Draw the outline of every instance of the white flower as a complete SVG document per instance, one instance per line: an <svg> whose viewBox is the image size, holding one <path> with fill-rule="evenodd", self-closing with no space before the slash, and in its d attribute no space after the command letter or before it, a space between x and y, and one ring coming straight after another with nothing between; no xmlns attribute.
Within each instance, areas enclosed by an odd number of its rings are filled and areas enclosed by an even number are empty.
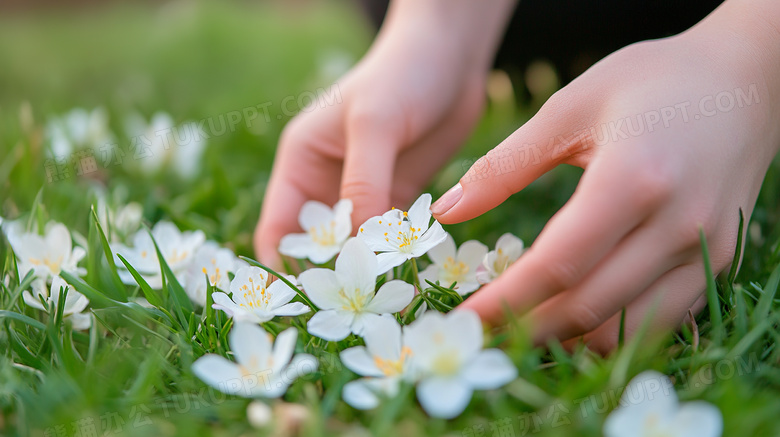
<svg viewBox="0 0 780 437"><path fill-rule="evenodd" d="M247 410L247 418L250 425L257 429L261 429L264 428L270 424L273 418L272 410L265 402L256 400L249 403Z"/></svg>
<svg viewBox="0 0 780 437"><path fill-rule="evenodd" d="M111 238L111 242L119 242L121 236L123 238L139 229L143 215L143 208L138 202L131 202L115 210L110 207L105 195L99 194L97 200L97 205L96 212L103 231Z"/></svg>
<svg viewBox="0 0 780 437"><path fill-rule="evenodd" d="M174 274L180 282L183 282L183 274L189 265L196 251L205 242L205 235L201 230L181 232L172 222L162 221L154 225L151 233L158 245L161 253ZM134 235L132 248L119 244L114 245L113 249L114 253L122 255L129 263L153 288L162 288L162 282L161 271L153 241L148 232L143 228ZM131 285L137 284L129 271L119 268L118 273L124 283ZM117 257L116 262L119 267L124 265Z"/></svg>
<svg viewBox="0 0 780 437"><path fill-rule="evenodd" d="M153 174L159 172L164 165L170 165L177 174L186 179L190 179L196 175L200 167L200 163L209 135L194 122L186 122L176 126L171 116L164 112L157 112L152 117L148 125L142 116L135 114L125 119L125 128L131 137L134 147L140 148L139 156L142 160L140 170L146 174Z"/></svg>
<svg viewBox="0 0 780 437"><path fill-rule="evenodd" d="M524 246L522 240L510 233L505 233L498 239L495 250L491 251L485 256L481 266L477 270L476 278L480 284L486 284L496 279L505 271L507 267L513 263L522 255Z"/></svg>
<svg viewBox="0 0 780 437"><path fill-rule="evenodd" d="M620 399L619 407L610 414L605 421L603 430L606 437L632 437L655 436L682 437L720 437L723 431L723 420L719 409L706 401L692 401L680 405L671 380L666 375L653 371L645 371L633 378L626 387Z"/></svg>
<svg viewBox="0 0 780 437"><path fill-rule="evenodd" d="M207 280L210 285L222 290L228 290L230 285L229 272L234 273L241 267L248 265L244 262L239 260L231 250L219 247L217 243L212 241L208 241L196 250L183 278L183 285L185 290L192 302L202 307L206 305L207 299Z"/></svg>
<svg viewBox="0 0 780 437"><path fill-rule="evenodd" d="M293 327L280 333L272 346L271 335L256 324L244 323L236 323L229 335L229 341L236 364L219 355L207 354L197 360L192 367L193 373L207 384L225 393L250 398L260 397L267 398L276 398L284 394L291 383L300 376L315 371L318 365L316 358L307 354L298 354L293 357L296 344L297 332Z"/></svg>
<svg viewBox="0 0 780 437"><path fill-rule="evenodd" d="M308 330L311 334L330 341L338 341L347 337L351 332L357 335L362 335L363 327L376 321L379 314L399 312L411 302L414 294L414 288L411 284L398 280L387 281L375 294L377 273L377 258L361 239L353 238L347 241L335 264L335 271L327 269L318 268L305 271L298 277L310 299L321 309L308 321Z"/></svg>
<svg viewBox="0 0 780 437"><path fill-rule="evenodd" d="M92 321L90 314L83 312L89 303L87 297L78 292L61 278L59 276L55 276L52 281L51 287L47 289L45 280L41 279L34 280L32 285L33 293L24 290L23 297L26 304L31 307L47 312L49 311L48 305L54 305L54 308L58 307L60 288L68 288L63 310L63 317L72 321L73 329L80 330L88 329L91 325ZM40 296L46 301L47 306L41 305Z"/></svg>
<svg viewBox="0 0 780 437"><path fill-rule="evenodd" d="M18 225L6 230L9 241L17 256L20 277L25 277L30 270L34 271L34 276L45 280L57 276L62 271L82 276L86 273L86 269L76 266L87 253L80 247L73 247L71 236L69 231L63 224L55 222L48 222L43 236L33 233L21 232Z"/></svg>
<svg viewBox="0 0 780 437"><path fill-rule="evenodd" d="M410 259L421 256L434 247L444 241L447 235L439 222L435 221L430 225L431 214L430 210L431 200L431 194L425 193L416 200L408 212L394 209L382 215L368 219L359 229L358 237L365 241L369 248L378 254L378 273L384 273Z"/></svg>
<svg viewBox="0 0 780 437"><path fill-rule="evenodd" d="M75 108L61 117L49 120L46 127L45 135L50 145L49 154L55 157L60 157L69 155L79 148L92 148L96 149L111 142L113 137L108 125L108 116L104 108L97 108L89 112L81 108Z"/></svg>
<svg viewBox="0 0 780 437"><path fill-rule="evenodd" d="M255 266L239 268L229 286L233 299L223 292L216 292L211 295L214 302L213 308L222 310L237 321L260 323L266 322L277 316L294 316L306 313L310 311L309 307L299 302L290 302L296 296L296 292L281 280L277 280L267 286L267 276L265 271ZM294 283L295 279L291 277L290 282Z"/></svg>
<svg viewBox="0 0 780 437"><path fill-rule="evenodd" d="M353 208L351 200L347 199L342 199L334 205L333 210L321 202L309 201L304 204L299 215L299 224L307 233L285 235L280 242L279 252L285 255L300 259L307 258L317 264L325 263L338 254L341 248L352 232L351 215Z"/></svg>
<svg viewBox="0 0 780 437"><path fill-rule="evenodd" d="M417 397L425 411L433 417L452 418L461 413L467 406L475 389L495 389L513 380L517 374L517 370L504 352L498 349L482 350L483 342L482 328L479 317L474 312L466 310L456 310L445 315L435 312L427 312L419 319L405 328L406 345L410 348L415 372L420 381L417 387Z"/></svg>
<svg viewBox="0 0 780 437"><path fill-rule="evenodd" d="M393 397L398 393L399 385L402 380L412 381L413 377L410 370L409 359L412 351L404 344L401 326L391 315L384 315L365 327L363 334L366 346L358 346L347 349L340 353L341 362L353 372L366 377L347 383L343 390L343 397L346 402L357 409L369 409L377 407L380 399L378 395Z"/></svg>
<svg viewBox="0 0 780 437"><path fill-rule="evenodd" d="M448 234L446 240L429 251L428 255L434 263L420 273L421 286L426 287L425 280L433 282L438 280L442 286L449 287L453 282L457 282L456 289L460 295L465 295L478 289L480 285L476 278L476 272L488 252L487 246L475 240L465 241L457 251L453 237Z"/></svg>

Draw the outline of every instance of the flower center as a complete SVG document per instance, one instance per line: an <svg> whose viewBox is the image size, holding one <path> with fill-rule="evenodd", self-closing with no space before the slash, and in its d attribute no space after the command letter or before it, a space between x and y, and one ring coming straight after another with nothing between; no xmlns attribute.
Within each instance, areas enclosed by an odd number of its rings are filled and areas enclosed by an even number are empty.
<svg viewBox="0 0 780 437"><path fill-rule="evenodd" d="M378 356L374 356L374 363L385 376L396 376L402 374L404 362L408 356L412 355L412 350L406 346L402 348L400 358L397 360L384 359Z"/></svg>
<svg viewBox="0 0 780 437"><path fill-rule="evenodd" d="M642 435L646 437L666 437L670 435L665 428L660 425L661 419L657 413L653 413L646 417L644 421L644 431Z"/></svg>
<svg viewBox="0 0 780 437"><path fill-rule="evenodd" d="M185 251L179 252L178 249L174 248L169 258L168 259L168 263L171 264L175 264L182 261L186 259L188 255L188 251Z"/></svg>
<svg viewBox="0 0 780 437"><path fill-rule="evenodd" d="M362 294L359 289L355 289L351 296L346 293L343 289L339 290L338 294L342 299L343 304L342 309L353 312L358 313L362 312L367 302L367 296Z"/></svg>
<svg viewBox="0 0 780 437"><path fill-rule="evenodd" d="M270 295L266 290L264 284L255 284L253 278L249 277L248 280L249 284L245 284L240 288L243 292L243 297L244 303L240 303L239 306L253 308L265 308L268 306L270 299Z"/></svg>
<svg viewBox="0 0 780 437"><path fill-rule="evenodd" d="M397 232L396 243L400 252L407 253L411 253L414 245L415 241L419 239L419 235L422 234L422 229L412 227L409 221L398 221L397 224L403 228ZM386 242L390 239L386 238Z"/></svg>
<svg viewBox="0 0 780 437"><path fill-rule="evenodd" d="M45 257L41 260L36 258L29 258L29 262L34 265L43 265L47 267L54 275L58 275L61 268L61 264L63 260L63 256L58 256L57 261L53 261L48 258L49 257Z"/></svg>
<svg viewBox="0 0 780 437"><path fill-rule="evenodd" d="M439 353L432 363L436 373L443 376L452 376L458 373L460 366L458 355L456 351L451 349Z"/></svg>
<svg viewBox="0 0 780 437"><path fill-rule="evenodd" d="M498 274L502 274L507 267L509 263L509 259L507 255L503 252L500 248L496 250L497 255L493 265L493 270Z"/></svg>
<svg viewBox="0 0 780 437"><path fill-rule="evenodd" d="M468 273L470 269L468 265L461 261L457 261L452 257L448 257L441 268L444 270L444 276L445 280L448 284L444 285L448 285L454 282L463 282L464 277Z"/></svg>
<svg viewBox="0 0 780 437"><path fill-rule="evenodd" d="M317 244L324 246L332 246L336 244L335 227L336 223L333 219L327 224L322 224L318 227L314 226L310 228L308 232L312 240Z"/></svg>

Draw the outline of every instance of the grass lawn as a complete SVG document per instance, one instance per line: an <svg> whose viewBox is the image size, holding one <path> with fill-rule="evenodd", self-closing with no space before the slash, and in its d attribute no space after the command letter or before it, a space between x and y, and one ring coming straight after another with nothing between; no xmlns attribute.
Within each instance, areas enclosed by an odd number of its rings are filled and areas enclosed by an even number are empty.
<svg viewBox="0 0 780 437"><path fill-rule="evenodd" d="M372 34L360 17L340 3L302 3L174 2L161 5L120 3L85 9L6 13L0 19L0 216L43 225L51 219L65 224L86 246L84 287L95 293L91 299L92 328L80 332L58 318L25 305L21 296L30 283L19 277L7 239L0 239L0 435L60 436L65 435L330 435L597 436L630 377L652 368L672 377L681 400L705 399L722 410L725 436L780 436L780 328L780 306L775 296L780 280L780 170L776 161L770 170L749 225L742 268L735 278L721 277L707 291L720 304L697 316L697 338L690 326L660 338L639 335L606 358L582 348L570 354L557 344L534 349L521 325L487 331L485 345L504 349L518 369L518 378L501 389L476 392L466 411L454 420L431 419L420 407L410 386L372 411L359 411L342 402L341 387L357 377L338 360L338 352L361 341L356 337L330 343L307 334L305 315L264 324L274 335L289 325L299 328L298 348L319 358L319 370L296 381L280 401L270 402L277 420L271 428L255 429L247 422L248 399L225 395L207 387L191 372L192 363L204 353L228 354L227 333L231 323L222 313L210 310L168 320L124 302L144 294L140 287L117 285L90 208L101 195L113 207L139 202L146 224L170 219L182 230L198 229L241 256L253 257L251 240L280 132L287 121L319 91L337 104L339 90L330 84L369 47ZM501 234L512 231L529 245L574 190L581 170L563 166L548 174L489 213L467 223L446 227L458 243L475 238L492 247ZM155 158L138 159L126 121L132 114L148 119L160 110L170 114L174 123L203 122L211 134L196 170L188 177L165 166L158 171L147 171ZM493 98L483 119L458 156L441 172L429 190L435 198L455 183L473 161L528 119L540 104ZM76 108L104 108L113 138L85 153L51 157L50 121ZM181 310L170 282L160 293L171 315ZM306 419L291 425L302 410Z"/></svg>

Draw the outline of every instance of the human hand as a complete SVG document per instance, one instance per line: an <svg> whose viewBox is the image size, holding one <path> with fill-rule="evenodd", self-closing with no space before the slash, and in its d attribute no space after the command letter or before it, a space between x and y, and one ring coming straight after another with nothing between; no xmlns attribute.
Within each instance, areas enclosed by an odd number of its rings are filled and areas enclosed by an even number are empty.
<svg viewBox="0 0 780 437"><path fill-rule="evenodd" d="M468 134L481 112L484 96L484 83L492 52L502 28L500 10L486 13L487 8L469 1L420 3L401 1L390 12L388 22L365 58L337 84L342 98L340 104L306 110L293 119L283 132L255 236L255 248L263 262L278 266L277 246L282 236L298 230L297 214L306 200L317 200L332 206L341 197L353 200L353 229L368 218L389 209L391 205L406 205L415 198L434 173L447 161ZM491 31L461 31L467 24L495 28ZM502 0L499 4L511 5L512 1ZM442 10L429 10L439 3ZM428 12L436 18L426 19Z"/></svg>
<svg viewBox="0 0 780 437"><path fill-rule="evenodd" d="M749 218L767 169L780 144L778 54L770 52L777 31L757 20L749 24L754 34L746 35L741 22L727 21L723 9L680 36L632 45L607 57L552 97L537 115L474 165L459 183L431 208L436 218L444 224L465 221L491 209L561 162L586 168L571 200L551 219L530 249L499 278L474 294L462 306L476 310L486 321L501 321L506 305L528 318L537 344L554 337L563 340L583 337L592 348L606 353L617 344L621 308L626 308L626 335L636 330L647 314L652 314L654 328L676 328L690 309L700 310L706 302L702 293L706 283L699 234L701 228L707 237L713 271L720 272L731 266L738 234L739 208ZM501 174L499 159L512 159L517 169ZM522 154L538 153L538 163L522 167Z"/></svg>

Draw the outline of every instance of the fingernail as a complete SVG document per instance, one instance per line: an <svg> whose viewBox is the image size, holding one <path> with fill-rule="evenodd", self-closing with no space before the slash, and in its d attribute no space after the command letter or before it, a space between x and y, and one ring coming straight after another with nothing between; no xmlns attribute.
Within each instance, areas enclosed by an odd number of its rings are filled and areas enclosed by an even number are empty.
<svg viewBox="0 0 780 437"><path fill-rule="evenodd" d="M434 203L431 207L432 214L439 215L446 213L448 211L462 198L463 192L462 185L459 183L451 188Z"/></svg>

